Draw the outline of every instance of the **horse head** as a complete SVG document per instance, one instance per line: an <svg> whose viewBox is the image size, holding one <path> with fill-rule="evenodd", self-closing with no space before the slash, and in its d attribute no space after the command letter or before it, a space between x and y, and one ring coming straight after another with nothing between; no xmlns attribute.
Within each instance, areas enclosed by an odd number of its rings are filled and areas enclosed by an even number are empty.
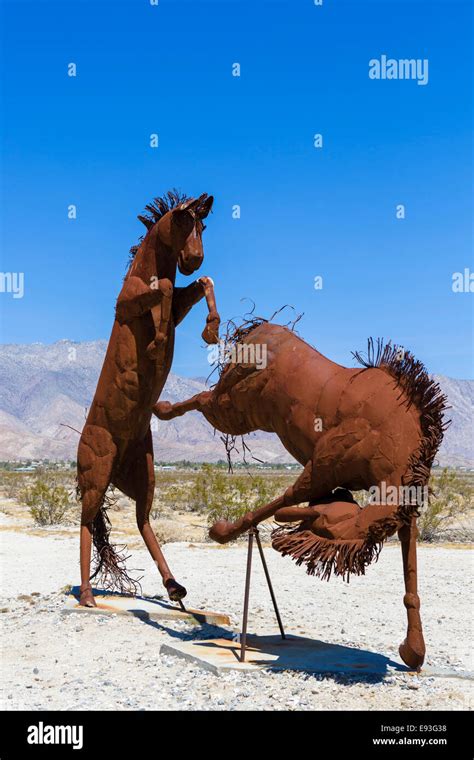
<svg viewBox="0 0 474 760"><path fill-rule="evenodd" d="M146 213L138 216L139 220L147 227L148 233L139 243L130 249L132 264L130 271L136 275L136 269L143 265L146 252L150 250L150 246L156 251L163 248L168 251L168 260L170 252L174 267L177 266L182 274L190 275L200 267L204 259L202 239L202 233L205 228L203 221L209 213L212 207L214 198L205 193L197 198L189 198L173 189L161 197L156 198L146 206Z"/></svg>
<svg viewBox="0 0 474 760"><path fill-rule="evenodd" d="M190 275L201 266L204 256L202 238L202 233L205 228L203 221L211 210L213 202L213 196L203 194L196 199L188 199L166 213L157 223L157 233L162 242L171 249L176 260L179 271L185 275Z"/></svg>

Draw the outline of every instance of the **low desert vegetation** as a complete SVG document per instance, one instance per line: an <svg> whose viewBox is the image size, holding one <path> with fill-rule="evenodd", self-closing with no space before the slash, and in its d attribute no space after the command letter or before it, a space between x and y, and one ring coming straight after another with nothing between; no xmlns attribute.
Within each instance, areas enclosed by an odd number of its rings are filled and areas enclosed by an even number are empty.
<svg viewBox="0 0 474 760"><path fill-rule="evenodd" d="M0 470L0 487L4 496L9 499L18 499L20 492L24 489L26 477L22 473L9 471L4 469Z"/></svg>
<svg viewBox="0 0 474 760"><path fill-rule="evenodd" d="M284 466L255 467L236 467L231 474L224 463L201 465L186 462L157 467L155 496L151 513L154 528L164 543L177 539L177 534L172 529L174 514L188 515L191 522L194 515L209 525L218 519L236 520L248 511L256 509L281 494L297 478L298 468L288 469ZM35 525L42 526L71 524L79 522L80 509L75 492L76 483L74 466L49 463L30 469L23 464L23 470L9 463L0 467L0 492L7 500L10 515L14 504L28 508ZM474 473L446 468L434 470L430 482L431 496L429 505L422 509L418 522L420 541L431 542L451 540L464 541L472 540L472 525L474 513ZM115 490L110 501L112 511L130 509L130 502ZM353 494L363 507L367 501L367 494L360 492Z"/></svg>
<svg viewBox="0 0 474 760"><path fill-rule="evenodd" d="M429 503L422 511L418 520L419 540L427 542L437 541L455 536L465 540L472 540L472 529L470 523L473 517L474 509L474 485L472 477L467 477L445 467L439 474L436 470L430 481L431 495Z"/></svg>
<svg viewBox="0 0 474 760"><path fill-rule="evenodd" d="M27 487L21 492L20 497L24 504L28 506L31 515L35 523L42 526L49 525L57 525L63 523L66 517L71 510L71 506L70 495L67 489L61 485L49 485L43 480L37 479L32 486Z"/></svg>

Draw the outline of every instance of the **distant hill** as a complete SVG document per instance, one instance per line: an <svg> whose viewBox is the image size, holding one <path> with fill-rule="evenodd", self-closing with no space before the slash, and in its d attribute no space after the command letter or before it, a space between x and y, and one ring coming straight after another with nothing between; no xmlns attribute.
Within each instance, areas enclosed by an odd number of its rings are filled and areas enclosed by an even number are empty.
<svg viewBox="0 0 474 760"><path fill-rule="evenodd" d="M86 410L92 400L107 344L104 340L75 343L66 339L50 345L38 343L22 345L12 344L0 346L0 460L38 459L75 459L79 434L72 429L81 430L84 423ZM193 412L170 422L153 421L155 460L172 461L186 459L193 461L215 461L225 458L225 450L219 436L199 413ZM440 465L473 466L474 460L472 436L474 395L474 381L453 379L443 376L436 376L452 407L448 413L453 422L447 432L437 460ZM293 460L273 434L257 433L247 436L253 455L267 462L289 462ZM205 389L204 378L188 379L171 373L162 398L174 402L184 399Z"/></svg>

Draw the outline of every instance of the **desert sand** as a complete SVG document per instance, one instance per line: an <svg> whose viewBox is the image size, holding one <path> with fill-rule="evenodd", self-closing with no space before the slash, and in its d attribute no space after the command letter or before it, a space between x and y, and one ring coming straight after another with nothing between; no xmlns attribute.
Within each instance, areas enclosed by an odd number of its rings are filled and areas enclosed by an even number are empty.
<svg viewBox="0 0 474 760"><path fill-rule="evenodd" d="M159 654L161 643L215 635L215 631L180 621L159 624L130 617L63 613L66 586L78 584L78 529L34 529L2 513L1 520L2 707L11 710L122 710L349 710L471 709L472 701L471 659L472 553L468 548L452 546L423 546L419 548L420 597L427 650L426 664L436 675L418 675L394 671L382 679L374 676L320 675L298 672L275 672L233 673L217 676L172 656ZM402 567L398 542L386 544L376 565L369 567L365 577L352 578L349 585L336 577L327 582L307 576L304 570L267 547L265 552L285 625L289 632L328 642L379 653L399 663L398 648L406 629ZM246 547L242 542L225 548L205 542L166 543L165 553L179 581L187 585L189 606L227 613L237 630L241 619ZM257 633L278 631L260 563L255 559L250 604L249 631ZM143 576L142 586L145 596L163 593L155 567L145 549L133 541L128 568Z"/></svg>

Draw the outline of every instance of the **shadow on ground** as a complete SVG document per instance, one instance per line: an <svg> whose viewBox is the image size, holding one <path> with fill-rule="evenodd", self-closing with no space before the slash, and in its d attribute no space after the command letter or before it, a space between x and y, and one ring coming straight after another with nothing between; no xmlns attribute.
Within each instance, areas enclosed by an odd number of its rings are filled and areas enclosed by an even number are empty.
<svg viewBox="0 0 474 760"><path fill-rule="evenodd" d="M183 608L160 596L149 597L141 596L125 597L123 594L93 589L100 610L107 614L113 611L114 600L126 605L127 613L139 619L145 624L165 633L170 637L171 643L165 647L167 653L186 659L216 672L241 668L239 636L228 626L210 624L205 614L192 609L193 622L182 618ZM407 667L381 654L362 649L289 634L284 641L279 635L261 636L249 634L247 644L246 669L254 670L264 668L276 671L287 670L334 678L339 681L380 681L393 672L410 672ZM159 613L176 613L176 620L190 624L180 629L167 625L165 621L154 617L153 609ZM75 586L71 592L78 599L79 588ZM102 610L101 599L105 599Z"/></svg>

